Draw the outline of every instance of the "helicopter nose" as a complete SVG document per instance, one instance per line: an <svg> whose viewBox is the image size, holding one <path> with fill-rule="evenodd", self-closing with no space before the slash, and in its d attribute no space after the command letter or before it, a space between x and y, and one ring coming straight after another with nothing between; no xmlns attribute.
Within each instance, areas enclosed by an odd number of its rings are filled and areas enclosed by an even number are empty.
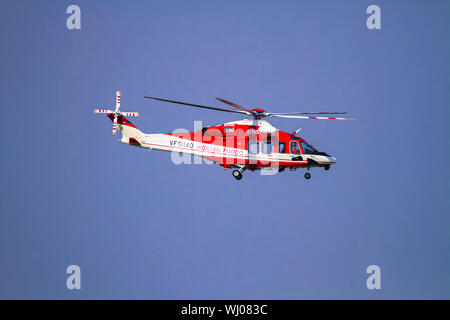
<svg viewBox="0 0 450 320"><path fill-rule="evenodd" d="M336 158L327 154L322 154L324 155L315 155L310 158L320 164L325 165L329 167L331 165L336 163Z"/></svg>

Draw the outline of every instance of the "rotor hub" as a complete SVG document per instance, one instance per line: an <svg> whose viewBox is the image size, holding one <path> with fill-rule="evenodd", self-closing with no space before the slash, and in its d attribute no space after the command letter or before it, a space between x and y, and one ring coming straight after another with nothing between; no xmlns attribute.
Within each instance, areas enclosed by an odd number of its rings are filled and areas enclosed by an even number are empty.
<svg viewBox="0 0 450 320"><path fill-rule="evenodd" d="M261 113L265 113L265 110L258 108L253 109L251 110L252 112Z"/></svg>
<svg viewBox="0 0 450 320"><path fill-rule="evenodd" d="M251 111L252 112L252 116L257 120L261 119L262 118L267 116L266 112L265 111L265 110L259 108L255 108L249 111Z"/></svg>

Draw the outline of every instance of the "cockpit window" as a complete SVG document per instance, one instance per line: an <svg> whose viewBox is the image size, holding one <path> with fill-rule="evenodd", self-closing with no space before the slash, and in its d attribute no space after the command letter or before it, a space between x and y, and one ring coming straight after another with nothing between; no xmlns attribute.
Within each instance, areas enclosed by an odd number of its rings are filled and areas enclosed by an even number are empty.
<svg viewBox="0 0 450 320"><path fill-rule="evenodd" d="M313 154L317 153L317 150L315 148L304 141L301 141L301 146L305 154Z"/></svg>
<svg viewBox="0 0 450 320"><path fill-rule="evenodd" d="M291 153L294 154L301 154L301 153L298 143L295 141L291 141L290 144Z"/></svg>

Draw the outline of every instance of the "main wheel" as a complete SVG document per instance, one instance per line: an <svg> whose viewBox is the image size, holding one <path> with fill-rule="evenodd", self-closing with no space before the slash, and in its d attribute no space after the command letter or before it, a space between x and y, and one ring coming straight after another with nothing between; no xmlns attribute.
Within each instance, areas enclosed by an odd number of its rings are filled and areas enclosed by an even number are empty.
<svg viewBox="0 0 450 320"><path fill-rule="evenodd" d="M310 179L311 178L311 174L308 172L306 172L304 176L306 180L307 179Z"/></svg>
<svg viewBox="0 0 450 320"><path fill-rule="evenodd" d="M238 170L234 170L232 173L233 177L238 180L241 180L243 176L241 172Z"/></svg>

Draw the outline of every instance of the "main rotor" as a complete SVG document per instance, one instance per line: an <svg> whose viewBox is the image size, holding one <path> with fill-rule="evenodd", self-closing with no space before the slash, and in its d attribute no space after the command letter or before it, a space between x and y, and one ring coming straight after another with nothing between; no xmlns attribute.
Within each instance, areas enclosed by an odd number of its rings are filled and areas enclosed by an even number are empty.
<svg viewBox="0 0 450 320"><path fill-rule="evenodd" d="M239 105L233 102L220 98L214 98L217 100L230 106L235 109L228 109L195 104L180 101L170 100L161 98L146 96L144 98L160 101L183 105L194 107L207 109L226 112L244 114L251 117L256 120L259 120L266 117L290 118L301 119L308 119L331 120L357 120L353 118L342 118L323 116L305 116L308 115L326 115L347 114L347 112L305 112L283 113L269 113L264 110L259 108L249 109Z"/></svg>

